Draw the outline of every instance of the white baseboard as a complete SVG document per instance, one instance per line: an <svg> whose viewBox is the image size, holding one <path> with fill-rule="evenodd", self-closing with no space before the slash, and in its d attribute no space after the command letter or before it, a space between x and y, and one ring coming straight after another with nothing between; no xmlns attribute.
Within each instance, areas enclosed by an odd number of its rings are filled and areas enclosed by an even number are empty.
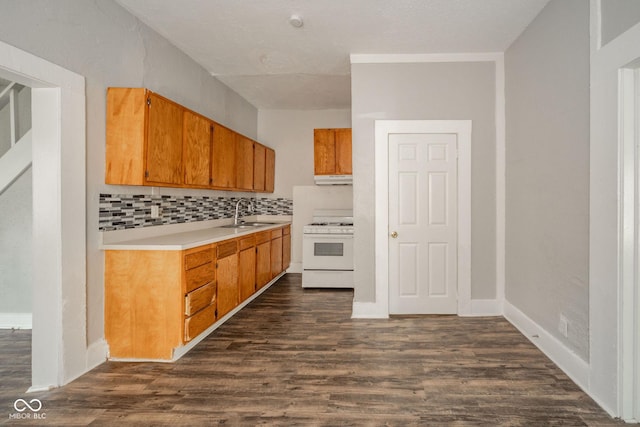
<svg viewBox="0 0 640 427"><path fill-rule="evenodd" d="M517 308L505 300L504 303L504 317L548 357L578 385L584 391L589 395L589 364Z"/></svg>
<svg viewBox="0 0 640 427"><path fill-rule="evenodd" d="M32 313L0 313L0 329L32 329Z"/></svg>
<svg viewBox="0 0 640 427"><path fill-rule="evenodd" d="M470 313L458 315L466 317L495 316L503 316L503 302L500 300L471 300L470 309ZM352 308L352 318L389 318L389 311L375 302L355 302L354 300Z"/></svg>
<svg viewBox="0 0 640 427"><path fill-rule="evenodd" d="M300 262L291 262L289 268L285 271L288 273L302 273L303 269L302 268L302 263Z"/></svg>
<svg viewBox="0 0 640 427"><path fill-rule="evenodd" d="M352 307L352 314L351 318L356 319L371 319L380 318L380 319L389 317L388 309L379 305L375 302L358 302L354 301Z"/></svg>
<svg viewBox="0 0 640 427"><path fill-rule="evenodd" d="M468 317L496 316L503 316L503 301L496 299L471 299L471 312L463 316Z"/></svg>

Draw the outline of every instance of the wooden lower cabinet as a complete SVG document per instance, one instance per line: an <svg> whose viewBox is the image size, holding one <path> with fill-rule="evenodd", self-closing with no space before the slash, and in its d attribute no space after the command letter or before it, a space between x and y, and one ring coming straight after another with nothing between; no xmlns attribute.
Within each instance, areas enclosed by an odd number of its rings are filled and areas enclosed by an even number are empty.
<svg viewBox="0 0 640 427"><path fill-rule="evenodd" d="M271 279L271 231L266 231L256 234L256 288L259 289L268 283Z"/></svg>
<svg viewBox="0 0 640 427"><path fill-rule="evenodd" d="M218 280L217 292L218 318L222 317L236 307L239 303L238 274L238 259L237 240L218 243L217 272L217 282Z"/></svg>
<svg viewBox="0 0 640 427"><path fill-rule="evenodd" d="M282 271L282 253L283 249L282 242L282 229L272 230L271 241L271 278L275 277Z"/></svg>
<svg viewBox="0 0 640 427"><path fill-rule="evenodd" d="M244 301L256 292L256 261L255 236L251 236L240 240L239 265L239 298L240 302Z"/></svg>
<svg viewBox="0 0 640 427"><path fill-rule="evenodd" d="M105 250L105 333L111 359L172 360L174 350L194 339L283 271L290 259L290 226L283 227L182 251L138 250Z"/></svg>
<svg viewBox="0 0 640 427"><path fill-rule="evenodd" d="M216 319L215 305L210 305L185 320L185 326L184 339L186 343L196 337L214 323Z"/></svg>
<svg viewBox="0 0 640 427"><path fill-rule="evenodd" d="M183 275L181 251L141 251L111 250L105 252L105 336L109 345L110 358L171 359L173 349L181 345L183 338L182 326L184 317L182 305L184 294L180 285Z"/></svg>
<svg viewBox="0 0 640 427"><path fill-rule="evenodd" d="M282 248L282 271L286 271L289 268L291 260L291 242L290 225L286 225L288 226L283 227Z"/></svg>

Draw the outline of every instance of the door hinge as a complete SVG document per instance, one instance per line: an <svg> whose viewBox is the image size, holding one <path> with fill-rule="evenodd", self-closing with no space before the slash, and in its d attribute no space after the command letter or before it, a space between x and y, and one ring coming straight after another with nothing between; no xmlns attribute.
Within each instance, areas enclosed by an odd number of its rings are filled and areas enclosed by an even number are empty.
<svg viewBox="0 0 640 427"><path fill-rule="evenodd" d="M215 312L215 316L217 319L218 315L218 311L216 308Z"/></svg>
<svg viewBox="0 0 640 427"><path fill-rule="evenodd" d="M218 264L217 261L215 265L216 269L218 268Z"/></svg>
<svg viewBox="0 0 640 427"><path fill-rule="evenodd" d="M150 106L151 106L151 99L149 96L147 99L147 105Z"/></svg>
<svg viewBox="0 0 640 427"><path fill-rule="evenodd" d="M145 172L145 178L149 178L149 172L147 169Z"/></svg>

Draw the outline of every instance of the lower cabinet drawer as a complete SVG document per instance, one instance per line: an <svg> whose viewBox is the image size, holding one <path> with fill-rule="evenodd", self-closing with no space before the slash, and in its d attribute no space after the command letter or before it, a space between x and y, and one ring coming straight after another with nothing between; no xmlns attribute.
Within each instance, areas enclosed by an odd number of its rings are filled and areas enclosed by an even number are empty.
<svg viewBox="0 0 640 427"><path fill-rule="evenodd" d="M185 315L190 316L202 309L215 302L216 292L216 285L214 281L189 293L185 297Z"/></svg>
<svg viewBox="0 0 640 427"><path fill-rule="evenodd" d="M203 309L192 316L185 319L185 326L184 341L185 343L190 341L201 333L214 323L216 319L215 312L216 308L216 304L211 304L211 305Z"/></svg>
<svg viewBox="0 0 640 427"><path fill-rule="evenodd" d="M184 257L185 270L189 270L207 263L212 261L213 257L213 249L209 248L202 250L198 250L192 253L187 252ZM191 250L196 250L195 248Z"/></svg>
<svg viewBox="0 0 640 427"><path fill-rule="evenodd" d="M189 292L215 280L215 266L213 262L210 262L192 269L185 272L186 292Z"/></svg>
<svg viewBox="0 0 640 427"><path fill-rule="evenodd" d="M256 244L257 245L271 240L271 231L263 231L265 232L260 232L255 234Z"/></svg>
<svg viewBox="0 0 640 427"><path fill-rule="evenodd" d="M226 241L222 242L217 245L217 258L220 259L237 253L238 244L237 240L232 240L230 241Z"/></svg>

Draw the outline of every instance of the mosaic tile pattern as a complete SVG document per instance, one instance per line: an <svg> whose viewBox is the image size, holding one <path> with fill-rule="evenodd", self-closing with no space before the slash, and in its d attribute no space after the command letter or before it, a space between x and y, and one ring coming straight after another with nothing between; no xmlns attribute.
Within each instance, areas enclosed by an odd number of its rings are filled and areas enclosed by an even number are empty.
<svg viewBox="0 0 640 427"><path fill-rule="evenodd" d="M228 218L233 218L235 211L235 206L239 198L235 197L183 196L169 196L100 194L99 211L99 231L108 231L162 225ZM291 199L279 198L275 199L263 198L242 198L252 201L255 209L253 213L249 212L248 203L241 203L240 210L241 216L256 214L261 215L293 215L293 203ZM151 208L154 204L162 209L160 218L151 218Z"/></svg>

